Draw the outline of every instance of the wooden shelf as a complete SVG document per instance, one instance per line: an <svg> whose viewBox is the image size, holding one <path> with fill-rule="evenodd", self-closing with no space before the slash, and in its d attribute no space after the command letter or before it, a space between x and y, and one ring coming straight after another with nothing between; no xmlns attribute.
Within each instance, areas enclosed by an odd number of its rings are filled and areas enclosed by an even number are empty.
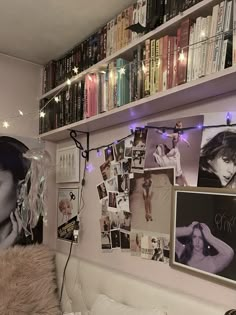
<svg viewBox="0 0 236 315"><path fill-rule="evenodd" d="M140 44L144 42L146 39L159 38L165 35L169 35L176 33L177 28L181 21L189 17L190 18L195 19L196 17L201 15L206 16L212 12L212 8L215 4L220 2L220 0L204 0L190 8L163 24L159 27L152 31L139 38L120 50L96 64L75 76L71 80L72 84L79 81L84 78L86 74L91 73L104 69L111 61L120 57L127 58L128 60L131 58L133 50ZM39 99L40 100L51 97L66 86L66 81L58 86L46 93L42 95Z"/></svg>
<svg viewBox="0 0 236 315"><path fill-rule="evenodd" d="M159 113L159 112L175 108L211 97L227 93L236 90L236 66L224 70L199 79L156 94L139 100L122 106L109 111L75 123L56 129L40 135L40 139L56 142L65 139L69 137L69 129L72 129L91 132L126 122L135 120L145 116Z"/></svg>

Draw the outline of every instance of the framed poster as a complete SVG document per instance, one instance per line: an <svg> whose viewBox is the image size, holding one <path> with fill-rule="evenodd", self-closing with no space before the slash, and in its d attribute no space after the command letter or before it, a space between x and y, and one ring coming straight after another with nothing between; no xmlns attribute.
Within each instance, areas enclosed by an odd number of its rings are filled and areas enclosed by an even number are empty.
<svg viewBox="0 0 236 315"><path fill-rule="evenodd" d="M75 183L79 182L80 178L80 175L79 152L78 148L74 146L69 146L71 147L68 147L57 149L56 154L56 183L71 183L75 182Z"/></svg>
<svg viewBox="0 0 236 315"><path fill-rule="evenodd" d="M73 235L73 231L75 223L76 222L79 209L79 192L78 188L58 188L57 211L57 238L65 240L72 241Z"/></svg>
<svg viewBox="0 0 236 315"><path fill-rule="evenodd" d="M236 276L236 192L231 190L195 188L186 188L174 187L171 243L171 266L180 268L184 271L193 273L200 276L227 283L235 284Z"/></svg>

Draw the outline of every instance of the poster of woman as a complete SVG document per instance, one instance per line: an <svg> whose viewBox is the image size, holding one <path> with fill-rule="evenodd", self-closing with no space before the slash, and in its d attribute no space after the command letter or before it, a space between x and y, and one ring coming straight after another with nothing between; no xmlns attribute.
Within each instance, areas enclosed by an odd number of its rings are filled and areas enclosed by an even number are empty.
<svg viewBox="0 0 236 315"><path fill-rule="evenodd" d="M235 201L236 195L225 190L213 189L209 190L197 188L181 189L176 187L174 195L173 224L172 247L172 265L187 271L190 270L201 275L207 275L215 279L231 281L236 281L236 270L235 266L236 260L235 252L236 244L236 214Z"/></svg>
<svg viewBox="0 0 236 315"><path fill-rule="evenodd" d="M23 202L26 196L22 195L26 181L26 175L30 168L31 164L31 160L24 155L31 149L39 148L39 143L33 139L29 139L4 136L0 136L0 203L1 207L0 220L0 249L4 249L18 244L22 245L26 245L34 243L41 243L43 238L43 221L41 216L32 231L26 235L25 230L29 228L28 224L29 212L23 210ZM32 209L31 215L35 216L35 211ZM30 183L27 192L29 192L31 188ZM22 216L24 212L24 217Z"/></svg>
<svg viewBox="0 0 236 315"><path fill-rule="evenodd" d="M179 186L197 186L199 161L200 149L202 134L202 130L197 127L203 124L203 116L199 114L199 116L180 118L173 120L153 122L148 125L157 127L148 129L146 148L145 163L144 168L163 168L174 167L175 171L175 183ZM193 127L196 126L196 128L189 130L183 130L186 128Z"/></svg>
<svg viewBox="0 0 236 315"><path fill-rule="evenodd" d="M235 176L236 172L236 126L221 126L223 127L209 128L203 129L203 133L201 147L199 168L198 181L198 186L202 187L235 188L236 186L236 180ZM224 112L218 113L210 113L204 115L204 126L217 125L226 125L227 115L230 115L232 125L236 123L236 112L228 114Z"/></svg>

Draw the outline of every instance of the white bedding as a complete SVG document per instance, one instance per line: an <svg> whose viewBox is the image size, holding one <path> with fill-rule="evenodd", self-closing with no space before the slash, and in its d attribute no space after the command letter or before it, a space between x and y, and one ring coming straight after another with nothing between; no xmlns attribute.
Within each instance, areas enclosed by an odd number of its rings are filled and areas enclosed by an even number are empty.
<svg viewBox="0 0 236 315"><path fill-rule="evenodd" d="M210 303L175 291L136 279L126 274L121 273L72 257L69 262L67 269L65 283L64 292L62 301L63 311L68 313L74 311L80 312L84 315L92 309L93 305L100 294L105 295L116 301L126 305L140 309L165 311L169 315L224 315L226 310L234 308L232 305L228 307L220 305L214 305ZM63 271L67 257L59 252L56 257L58 281L60 287ZM142 313L145 314L156 315L159 313ZM115 315L119 313L110 313L109 315ZM123 306L117 305L118 309ZM95 312L90 315L97 315ZM124 314L121 312L118 314Z"/></svg>

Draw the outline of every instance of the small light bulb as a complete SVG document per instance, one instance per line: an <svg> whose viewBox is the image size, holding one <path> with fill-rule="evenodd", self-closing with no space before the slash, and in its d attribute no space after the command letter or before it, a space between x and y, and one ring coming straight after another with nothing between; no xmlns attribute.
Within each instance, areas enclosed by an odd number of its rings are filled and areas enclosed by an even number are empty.
<svg viewBox="0 0 236 315"><path fill-rule="evenodd" d="M10 126L8 122L6 121L3 122L3 127L6 128L8 128Z"/></svg>
<svg viewBox="0 0 236 315"><path fill-rule="evenodd" d="M90 75L88 75L88 78L91 82L92 80L92 79Z"/></svg>
<svg viewBox="0 0 236 315"><path fill-rule="evenodd" d="M68 78L66 82L69 87L71 84L71 80L69 79Z"/></svg>
<svg viewBox="0 0 236 315"><path fill-rule="evenodd" d="M200 37L203 38L206 36L205 31L202 30L200 34Z"/></svg>
<svg viewBox="0 0 236 315"><path fill-rule="evenodd" d="M20 110L18 110L19 113L22 117L24 115L22 111Z"/></svg>
<svg viewBox="0 0 236 315"><path fill-rule="evenodd" d="M78 74L78 69L79 71L78 67L74 66L74 68L72 69L74 73L74 74Z"/></svg>
<svg viewBox="0 0 236 315"><path fill-rule="evenodd" d="M40 117L43 118L45 117L46 113L42 111L40 113Z"/></svg>
<svg viewBox="0 0 236 315"><path fill-rule="evenodd" d="M145 74L147 71L147 69L145 65L144 64L143 62L142 65L142 69Z"/></svg>
<svg viewBox="0 0 236 315"><path fill-rule="evenodd" d="M124 67L120 68L119 71L120 75L121 75L125 74L125 70L126 71Z"/></svg>
<svg viewBox="0 0 236 315"><path fill-rule="evenodd" d="M57 96L55 96L54 99L57 104L59 101L59 97Z"/></svg>
<svg viewBox="0 0 236 315"><path fill-rule="evenodd" d="M185 56L183 50L183 48L180 54L179 53L179 58L178 58L180 62L186 61L185 60Z"/></svg>

